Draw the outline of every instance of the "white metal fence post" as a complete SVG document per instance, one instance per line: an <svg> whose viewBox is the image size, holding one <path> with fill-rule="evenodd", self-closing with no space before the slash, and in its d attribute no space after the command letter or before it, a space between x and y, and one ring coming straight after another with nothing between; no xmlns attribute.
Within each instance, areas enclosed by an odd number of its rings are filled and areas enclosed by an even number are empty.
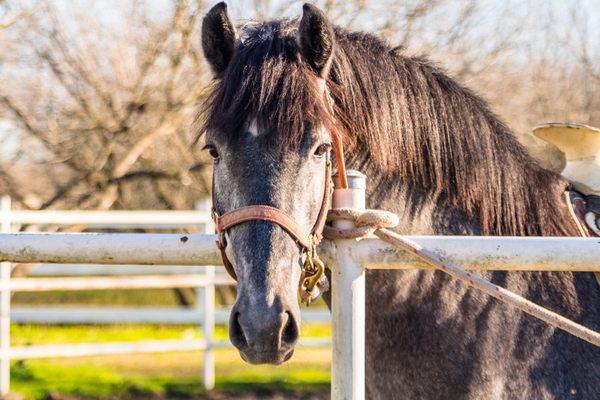
<svg viewBox="0 0 600 400"><path fill-rule="evenodd" d="M355 240L336 240L335 258L332 267L332 324L333 348L331 394L332 400L362 400L365 396L365 275L363 267L351 258L350 251L355 244ZM361 210L365 209L365 199L366 177L361 172L349 170L347 174L348 180L348 189L335 189L333 199L333 208L351 208ZM335 226L342 228L352 227L354 223L347 221L335 221Z"/></svg>
<svg viewBox="0 0 600 400"><path fill-rule="evenodd" d="M2 262L0 265L0 396L4 396L8 394L10 390L10 308L11 294L10 290L11 262ZM11 228L11 199L7 196L3 196L1 200L0 210L1 228L1 232L10 232Z"/></svg>
<svg viewBox="0 0 600 400"><path fill-rule="evenodd" d="M215 287L214 283L215 273L215 266L205 266L205 277L211 281L197 292L198 300L202 299L203 316L203 332L206 342L206 349L204 352L203 375L203 385L206 390L213 390L215 383L215 361L213 347L213 340L215 320ZM210 211L211 202L208 198L197 202L196 207L197 211ZM211 221L203 225L204 229L203 233L210 234L214 233L214 225Z"/></svg>

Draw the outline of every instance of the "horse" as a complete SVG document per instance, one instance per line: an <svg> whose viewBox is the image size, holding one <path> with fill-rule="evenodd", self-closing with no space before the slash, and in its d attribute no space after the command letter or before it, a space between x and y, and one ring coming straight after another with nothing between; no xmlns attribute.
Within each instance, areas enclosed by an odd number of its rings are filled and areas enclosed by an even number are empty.
<svg viewBox="0 0 600 400"><path fill-rule="evenodd" d="M412 56L369 33L351 32L330 23L325 14L314 5L304 4L301 19L284 19L233 25L225 3L218 3L204 17L201 36L202 48L213 74L210 91L199 112L206 149L212 157L214 207L217 214L247 206L265 205L284 211L306 232L315 224L325 192L326 168L334 141L341 141L346 149L346 164L368 175L367 205L399 214L401 222L396 232L416 235L578 236L563 196L570 182L538 164L482 99L425 58ZM436 270L366 271L366 396L370 399L592 399L600 394L600 350L471 288ZM230 317L229 338L246 362L280 364L290 358L300 334L300 314L297 293L304 254L302 246L276 222L252 220L232 226L223 236L228 244L223 250L238 279L237 298ZM593 329L600 329L600 290L592 273L482 271L479 275Z"/></svg>

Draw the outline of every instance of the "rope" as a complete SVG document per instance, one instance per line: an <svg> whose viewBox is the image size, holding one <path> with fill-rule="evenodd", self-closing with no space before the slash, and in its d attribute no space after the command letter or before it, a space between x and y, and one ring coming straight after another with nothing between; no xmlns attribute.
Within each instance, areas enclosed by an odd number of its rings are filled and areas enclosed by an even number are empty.
<svg viewBox="0 0 600 400"><path fill-rule="evenodd" d="M378 210L370 210L360 211L349 209L334 209L329 211L328 221L343 220L349 220L355 222L355 228L343 229L326 226L323 233L327 239L348 239L361 238L372 234L399 249L410 253L434 267L503 302L511 305L549 324L554 327L565 331L600 348L600 333L594 331L532 302L519 295L492 283L451 263L435 253L389 229L398 225L399 219L397 215L386 211Z"/></svg>

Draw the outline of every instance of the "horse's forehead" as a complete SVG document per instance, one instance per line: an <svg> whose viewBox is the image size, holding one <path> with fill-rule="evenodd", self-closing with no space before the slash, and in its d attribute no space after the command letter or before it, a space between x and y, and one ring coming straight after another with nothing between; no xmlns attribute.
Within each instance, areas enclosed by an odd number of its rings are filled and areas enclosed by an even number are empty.
<svg viewBox="0 0 600 400"><path fill-rule="evenodd" d="M300 137L297 143L293 145L286 143L289 132L285 131L276 131L267 127L262 128L254 117L247 123L245 131L242 135L245 143L262 151L273 152L280 155L291 154L297 154L306 152L315 142L325 141L331 136L323 124L309 124Z"/></svg>
<svg viewBox="0 0 600 400"><path fill-rule="evenodd" d="M248 117L247 121L239 131L232 133L213 131L211 136L218 142L228 147L230 151L250 158L268 153L277 158L302 153L315 142L327 138L329 134L325 127L319 124L315 125L309 123L294 145L290 143L287 136L291 133L285 129L278 129L273 126L261 126L255 117Z"/></svg>

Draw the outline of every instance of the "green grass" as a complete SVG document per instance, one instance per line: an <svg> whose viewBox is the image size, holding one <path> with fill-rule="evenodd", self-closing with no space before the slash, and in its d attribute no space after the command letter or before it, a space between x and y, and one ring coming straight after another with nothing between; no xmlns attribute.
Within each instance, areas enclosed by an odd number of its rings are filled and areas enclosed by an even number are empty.
<svg viewBox="0 0 600 400"><path fill-rule="evenodd" d="M193 398L202 397L202 387L200 379L202 367L202 353L196 351L159 354L146 354L18 361L12 364L12 390L20 394L26 399L39 399L69 397L92 399L113 398L133 399L142 398ZM259 398L273 392L327 392L329 387L331 354L329 349L313 349L299 348L292 359L281 366L252 366L244 363L234 349L215 350L217 390L235 399L238 394L252 392ZM187 338L200 337L198 330L191 326L128 325L103 326L69 326L13 325L11 331L13 345L88 342L96 342ZM303 337L323 337L330 334L329 325L310 324L303 326ZM215 335L218 340L226 340L227 334L224 327L218 327Z"/></svg>
<svg viewBox="0 0 600 400"><path fill-rule="evenodd" d="M148 340L193 339L202 337L200 330L192 325L155 325L133 324L97 325L48 325L15 324L11 325L11 345L16 346L38 344L76 343ZM331 327L326 324L302 324L302 337L315 337L320 338L331 336ZM228 332L225 326L220 325L215 327L215 332L214 336L216 340L228 340Z"/></svg>
<svg viewBox="0 0 600 400"><path fill-rule="evenodd" d="M184 339L201 338L199 330L192 326L150 325L125 324L121 325L33 325L25 324L23 325L11 325L11 342L14 346L37 344L80 343L122 341ZM218 327L216 333L220 340L227 336L224 327Z"/></svg>
<svg viewBox="0 0 600 400"><path fill-rule="evenodd" d="M202 352L183 352L29 360L13 362L11 370L11 390L27 399L140 399L205 398L201 384ZM215 350L217 395L211 398L225 399L239 397L243 394L252 393L258 398L267 397L269 393L281 393L284 399L300 393L327 393L329 389L331 357L331 349L314 349L298 348L292 360L280 366L252 366L243 362L235 349ZM201 334L195 326L129 324L115 325L44 325L14 324L11 328L11 342L15 346L69 343L91 343L98 342L201 338ZM177 307L178 301L171 289L145 289L141 290L60 291L33 293L16 293L11 303L32 306L38 305L135 306ZM304 324L302 328L302 337L330 337L330 327L326 324ZM219 325L215 331L215 340L228 340L227 328Z"/></svg>

